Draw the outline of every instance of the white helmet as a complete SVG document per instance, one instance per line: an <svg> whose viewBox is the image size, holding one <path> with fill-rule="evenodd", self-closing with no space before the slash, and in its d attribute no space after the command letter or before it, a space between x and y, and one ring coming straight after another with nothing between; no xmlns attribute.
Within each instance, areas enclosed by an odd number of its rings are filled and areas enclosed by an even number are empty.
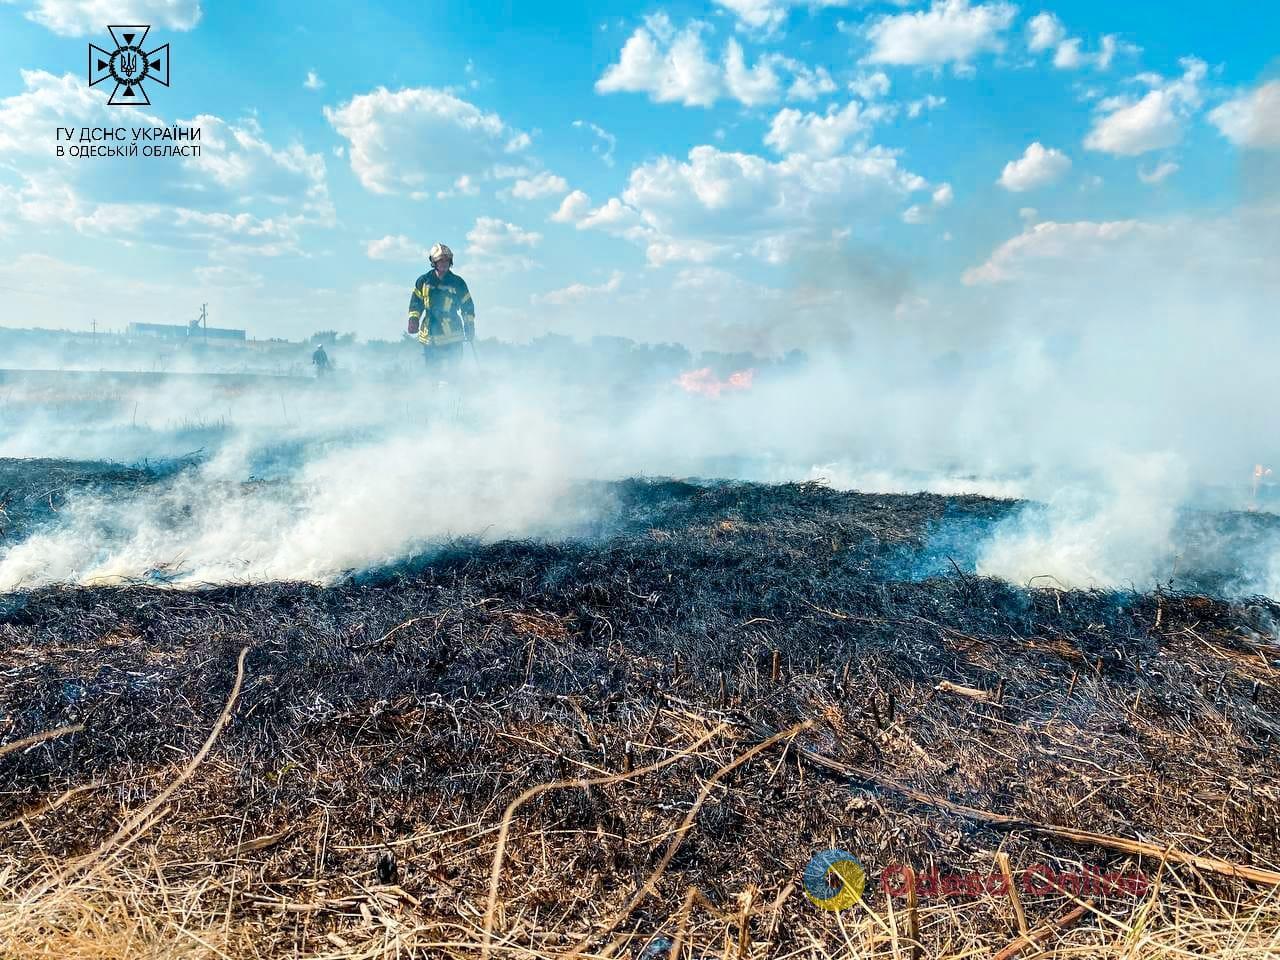
<svg viewBox="0 0 1280 960"><path fill-rule="evenodd" d="M434 265L439 259L446 258L452 261L453 255L451 250L447 245L440 243L434 244L429 253L429 261Z"/></svg>

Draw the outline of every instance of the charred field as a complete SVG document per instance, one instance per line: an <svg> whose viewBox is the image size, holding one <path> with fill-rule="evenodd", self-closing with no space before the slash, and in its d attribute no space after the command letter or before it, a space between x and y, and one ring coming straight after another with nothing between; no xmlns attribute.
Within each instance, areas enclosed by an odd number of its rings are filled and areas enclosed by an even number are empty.
<svg viewBox="0 0 1280 960"><path fill-rule="evenodd" d="M1016 503L975 497L846 494L822 486L634 480L600 485L613 513L594 535L560 541L464 541L327 586L277 582L180 590L156 586L56 587L0 595L0 957L764 957L1275 956L1280 952L1280 688L1275 603L1181 592L1032 589L973 575L961 555L966 536L1010 516ZM174 465L132 468L53 461L0 463L3 544L55 519L69 492L162 483ZM805 895L805 865L832 847L855 855L867 872L862 903L826 911ZM940 529L955 554L930 551Z"/></svg>

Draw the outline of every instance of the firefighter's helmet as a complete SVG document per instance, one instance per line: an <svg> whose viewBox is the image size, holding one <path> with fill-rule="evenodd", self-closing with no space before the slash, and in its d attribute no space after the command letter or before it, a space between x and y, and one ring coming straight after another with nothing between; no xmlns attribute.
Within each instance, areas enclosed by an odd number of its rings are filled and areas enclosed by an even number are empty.
<svg viewBox="0 0 1280 960"><path fill-rule="evenodd" d="M453 256L451 249L446 245L441 243L434 244L429 253L429 262L434 265L438 260L447 258L452 262Z"/></svg>

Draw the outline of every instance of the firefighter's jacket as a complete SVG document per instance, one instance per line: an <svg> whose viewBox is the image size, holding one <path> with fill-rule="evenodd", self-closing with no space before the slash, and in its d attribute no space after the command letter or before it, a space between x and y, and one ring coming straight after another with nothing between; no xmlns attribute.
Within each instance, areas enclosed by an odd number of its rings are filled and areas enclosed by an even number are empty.
<svg viewBox="0 0 1280 960"><path fill-rule="evenodd" d="M474 326L475 310L471 295L465 281L450 270L441 279L433 269L416 280L410 301L408 319L409 333L417 333L419 342L428 346L440 346L462 342L467 326Z"/></svg>

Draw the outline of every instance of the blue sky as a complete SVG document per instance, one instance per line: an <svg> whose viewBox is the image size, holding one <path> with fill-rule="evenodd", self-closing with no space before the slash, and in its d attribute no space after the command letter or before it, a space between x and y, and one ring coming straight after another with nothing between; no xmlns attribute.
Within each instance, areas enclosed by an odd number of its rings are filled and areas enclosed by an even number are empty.
<svg viewBox="0 0 1280 960"><path fill-rule="evenodd" d="M253 335L299 337L330 326L369 337L398 337L411 284L432 241L449 242L477 298L480 332L521 340L549 330L777 351L848 338L860 322L906 323L927 311L935 324L959 326L1019 286L1121 253L1112 244L1185 248L1182 238L1253 224L1221 246L1248 248L1250 230L1274 230L1275 158L1280 148L1280 6L1260 3L1056 2L727 0L642 6L618 4L365 4L355 19L346 3L230 4L193 0L0 0L0 323L11 326L121 326L130 319L187 320L207 300L217 324L247 327ZM150 86L146 120L104 104L110 90L85 87L86 43L110 44L104 19L153 25L147 44L171 43L172 87ZM151 121L197 123L205 133L200 161L55 158L56 126L149 125Z"/></svg>

